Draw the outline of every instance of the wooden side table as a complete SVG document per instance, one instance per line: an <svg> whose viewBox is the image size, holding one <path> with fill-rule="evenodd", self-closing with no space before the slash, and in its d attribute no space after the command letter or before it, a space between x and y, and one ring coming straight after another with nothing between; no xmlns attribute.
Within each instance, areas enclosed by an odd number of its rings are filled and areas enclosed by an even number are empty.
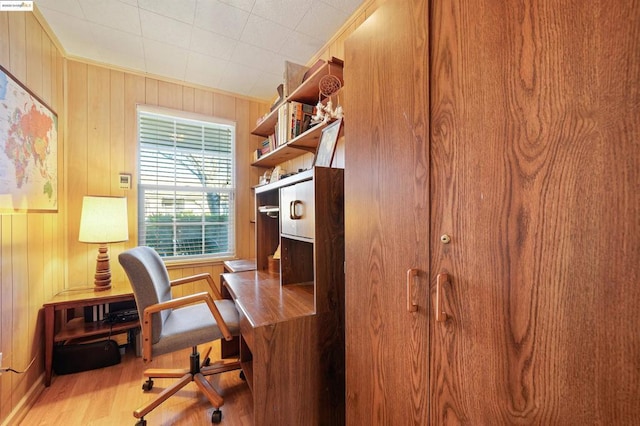
<svg viewBox="0 0 640 426"><path fill-rule="evenodd" d="M45 386L50 386L52 373L54 343L80 338L120 333L140 326L139 320L132 321L110 325L99 321L89 323L84 321L84 317L74 318L67 322L67 310L110 303L129 301L135 301L134 296L129 284L119 284L106 291L93 292L93 289L87 290L67 290L56 295L48 302L43 305L44 311L45 351ZM60 311L60 321L56 324L56 311Z"/></svg>

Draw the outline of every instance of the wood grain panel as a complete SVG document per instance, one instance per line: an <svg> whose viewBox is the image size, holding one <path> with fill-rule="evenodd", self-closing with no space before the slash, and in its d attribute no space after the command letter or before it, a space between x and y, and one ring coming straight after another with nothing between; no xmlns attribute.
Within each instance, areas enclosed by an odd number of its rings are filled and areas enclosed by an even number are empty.
<svg viewBox="0 0 640 426"><path fill-rule="evenodd" d="M56 75L54 73L55 63L56 65L55 57L52 53L55 49L53 44L50 40L45 32L41 30L40 35L41 35L42 55L41 59L42 85L40 91L42 99L48 99L48 102L53 109L53 99L52 93L54 80L52 77ZM57 113L57 108L54 109Z"/></svg>
<svg viewBox="0 0 640 426"><path fill-rule="evenodd" d="M21 358L15 360L13 364L21 371L25 370L31 360L36 358L41 366L44 361L43 352L38 350L39 336L43 336L42 318L37 314L44 302L43 293L43 285L46 280L44 273L44 267L45 261L43 252L44 248L44 213L28 214L27 221L27 251L28 255L27 264L28 273L26 283L26 299L22 301L28 313L27 320L27 333L18 336L27 343L27 351L21 355ZM40 374L39 369L31 369L26 372L27 377L24 381L28 383L34 383ZM24 336L34 336L31 341Z"/></svg>
<svg viewBox="0 0 640 426"><path fill-rule="evenodd" d="M0 12L0 65L1 63L6 69L6 65L10 63L10 47L9 24L9 14Z"/></svg>
<svg viewBox="0 0 640 426"><path fill-rule="evenodd" d="M161 81L157 81L158 89L158 105L162 107L174 109L178 110L182 110L183 106L182 101L182 86L172 83Z"/></svg>
<svg viewBox="0 0 640 426"><path fill-rule="evenodd" d="M195 89L190 87L183 87L182 94L182 107L183 111L195 112Z"/></svg>
<svg viewBox="0 0 640 426"><path fill-rule="evenodd" d="M158 80L153 79L149 78L145 78L145 104L150 105L159 105L158 101Z"/></svg>
<svg viewBox="0 0 640 426"><path fill-rule="evenodd" d="M313 395L319 384L315 359L316 340L311 339L315 334L313 330L314 321L310 316L300 318L255 329L254 359L261 360L259 365L254 361L253 390L255 395L263 395L264 398L254 398L254 415L256 420L264 424L320 424L318 401L314 398L305 398L306 403L303 408L297 401L303 396ZM296 369L296 376L280 373L289 365L308 365L308 369ZM305 345L300 345L300 336L304 336ZM278 407L290 407L286 411ZM296 347L294 351L286 349ZM333 413L326 412L327 417Z"/></svg>
<svg viewBox="0 0 640 426"><path fill-rule="evenodd" d="M110 149L109 157L110 159L109 187L109 194L123 196L127 195L126 191L119 189L117 176L121 172L125 172L125 110L124 73L112 70L109 76L110 81L109 106L109 138L108 145Z"/></svg>
<svg viewBox="0 0 640 426"><path fill-rule="evenodd" d="M111 164L110 131L111 126L110 119L110 71L106 68L90 65L87 69L87 122L87 160L90 167L86 176L87 184L87 193L79 195L109 195L110 187Z"/></svg>
<svg viewBox="0 0 640 426"><path fill-rule="evenodd" d="M30 46L31 53L27 56L26 71L26 81L23 81L31 91L41 98L42 94L43 66L42 45L42 29L32 13L25 16L25 32L27 45Z"/></svg>
<svg viewBox="0 0 640 426"><path fill-rule="evenodd" d="M253 193L251 189L253 185L257 184L258 180L254 169L247 160L251 157L253 145L250 141L254 138L250 135L252 122L251 117L251 102L246 100L238 99L235 104L236 110L234 115L236 123L236 144L235 148L236 168L235 172L236 180L236 226L237 242L236 253L239 258L251 258L251 253L250 246L253 246L255 243L250 233L253 226L250 221L253 217Z"/></svg>
<svg viewBox="0 0 640 426"><path fill-rule="evenodd" d="M51 241L64 241L62 230L55 226L62 216L57 213L29 213L18 215L0 215L0 236L2 247L2 266L0 276L0 350L3 354L3 366L11 366L17 369L24 369L39 351L41 327L38 311L49 289L49 284L61 281L64 271L64 265L61 258L50 252ZM57 53L50 40L31 13L16 13L0 12L0 64L56 111L59 119L64 119L52 93L61 93L62 87L61 72L57 62L53 60ZM42 363L37 359L25 375L3 374L0 378L0 421L4 422L36 381L42 370ZM63 135L58 134L59 164L63 164ZM65 195L59 187L59 196Z"/></svg>
<svg viewBox="0 0 640 426"><path fill-rule="evenodd" d="M447 271L453 278L445 290L446 323L432 325L431 421L435 424L636 424L640 410L640 321L635 313L640 302L638 255L640 251L637 189L640 185L638 143L640 133L638 96L634 89L640 79L640 60L638 53L640 7L629 2L571 2L537 1L490 3L471 0L452 4L437 1L433 10L432 165L434 208L432 212L433 282L437 273ZM444 233L452 234L451 245L440 245L435 238Z"/></svg>
<svg viewBox="0 0 640 426"><path fill-rule="evenodd" d="M195 112L207 115L213 115L213 98L214 96L212 92L207 91L200 89L195 89Z"/></svg>
<svg viewBox="0 0 640 426"><path fill-rule="evenodd" d="M14 339L13 322L14 305L13 300L13 277L12 232L13 216L7 215L0 215L0 238L2 250L0 260L1 269L0 270L0 301L2 308L0 311L0 343L3 349L3 363L8 363L13 357L12 343ZM10 396L12 388L11 376L7 374L3 374L0 378L0 395L1 399L0 410L0 414L3 419L6 418L13 407Z"/></svg>
<svg viewBox="0 0 640 426"><path fill-rule="evenodd" d="M429 252L428 235L429 211L428 104L427 9L427 1L386 2L347 39L345 46L344 90L345 106L349 119L345 126L345 201L347 425L426 424L430 399L428 385L429 346L428 321ZM420 270L414 282L417 312L407 312L407 271L410 267Z"/></svg>
<svg viewBox="0 0 640 426"><path fill-rule="evenodd" d="M26 81L27 73L26 69L27 59L29 55L25 55L24 52L27 51L26 26L26 18L27 14L21 13L7 13L9 24L9 39L11 43L10 50L9 49L10 57L9 63L10 65L10 73L23 83Z"/></svg>
<svg viewBox="0 0 640 426"><path fill-rule="evenodd" d="M137 224L138 206L137 200L138 194L137 184L138 174L138 158L137 149L130 148L137 146L138 129L137 118L137 112L136 105L145 103L145 90L146 78L128 73L125 73L124 99L125 145L125 166L124 170L132 175L132 189L127 192L129 222L130 226L129 233L129 242L125 245L128 247L134 247L138 245L138 228Z"/></svg>
<svg viewBox="0 0 640 426"><path fill-rule="evenodd" d="M231 120L235 120L236 106L235 108L236 98L232 97L232 96L219 93L214 93L213 98L213 116L227 119Z"/></svg>
<svg viewBox="0 0 640 426"><path fill-rule="evenodd" d="M86 244L78 242L79 228L82 203L82 196L88 194L88 175L90 168L88 153L88 66L75 61L68 61L67 68L69 85L67 102L68 120L67 124L68 134L67 155L69 160L66 166L68 187L67 209L68 256L68 286L73 287L83 287L90 286L93 281L90 277L95 265L89 266Z"/></svg>
<svg viewBox="0 0 640 426"><path fill-rule="evenodd" d="M108 194L114 196L125 196L128 200L127 204L129 205L131 196L129 190L125 190L119 189L118 182L119 173L127 173L125 158L127 149L125 142L125 112L124 73L119 71L111 70L109 77L110 82L109 101L109 147L110 169L107 176L109 183L109 190ZM129 221L129 242L118 243L109 245L109 254L112 261L111 267L112 277L112 282L116 283L127 282L126 274L117 261L118 254L130 246L131 236L131 230L137 227L135 221ZM136 185L132 181L132 187ZM128 211L129 219L131 216Z"/></svg>
<svg viewBox="0 0 640 426"><path fill-rule="evenodd" d="M30 349L30 340L24 336L30 336L29 329L30 316L29 303L28 224L28 215L14 215L12 219L12 273L11 282L13 286L12 298L13 296L12 328L11 356L5 360L3 355L3 361L10 365L20 365L25 359L29 359ZM24 395L28 389L27 382L14 375L10 375L11 385L11 403L14 407L19 401L20 395Z"/></svg>

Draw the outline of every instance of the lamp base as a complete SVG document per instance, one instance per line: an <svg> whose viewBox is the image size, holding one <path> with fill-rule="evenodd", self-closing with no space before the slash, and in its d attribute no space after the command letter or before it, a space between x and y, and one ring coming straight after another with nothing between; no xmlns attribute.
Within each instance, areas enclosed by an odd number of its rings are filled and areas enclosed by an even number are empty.
<svg viewBox="0 0 640 426"><path fill-rule="evenodd" d="M108 253L108 248L106 244L101 244L98 250L99 252L97 257L95 278L94 285L94 291L103 291L111 289L111 283L110 260Z"/></svg>
<svg viewBox="0 0 640 426"><path fill-rule="evenodd" d="M94 290L95 292L102 291L110 290L112 286L110 280L109 282L105 284L99 283L99 281L97 280L95 281L94 282Z"/></svg>

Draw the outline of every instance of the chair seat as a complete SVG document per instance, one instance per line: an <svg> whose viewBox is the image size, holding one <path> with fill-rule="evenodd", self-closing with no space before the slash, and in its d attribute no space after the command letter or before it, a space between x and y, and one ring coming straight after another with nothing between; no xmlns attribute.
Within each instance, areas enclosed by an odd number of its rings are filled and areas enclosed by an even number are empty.
<svg viewBox="0 0 640 426"><path fill-rule="evenodd" d="M181 308L173 309L163 325L162 333L158 342L152 346L154 355L158 355L171 352L217 340L223 337L210 310L206 304L198 304ZM232 300L216 300L214 301L232 335L239 336L239 315Z"/></svg>

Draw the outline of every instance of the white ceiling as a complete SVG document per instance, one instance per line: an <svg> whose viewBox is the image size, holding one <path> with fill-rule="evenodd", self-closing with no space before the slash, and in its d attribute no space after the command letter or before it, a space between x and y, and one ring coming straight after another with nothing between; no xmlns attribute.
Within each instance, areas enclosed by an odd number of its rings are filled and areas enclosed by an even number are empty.
<svg viewBox="0 0 640 426"><path fill-rule="evenodd" d="M276 87L281 83L285 59L300 64L306 64L337 31L363 2L362 0L36 0L35 3L69 56L109 64L128 69L266 100L277 97Z"/></svg>

